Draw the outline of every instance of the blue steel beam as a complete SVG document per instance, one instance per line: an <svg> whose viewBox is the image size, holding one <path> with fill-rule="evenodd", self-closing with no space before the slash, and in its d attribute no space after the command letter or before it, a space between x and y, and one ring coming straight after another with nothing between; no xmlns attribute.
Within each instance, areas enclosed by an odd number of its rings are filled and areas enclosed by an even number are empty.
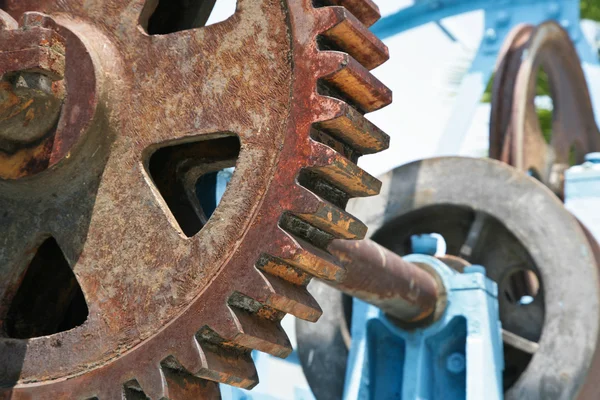
<svg viewBox="0 0 600 400"><path fill-rule="evenodd" d="M434 257L416 254L405 257L407 261L426 265L435 270L442 281L448 296L448 305L440 319L428 327L404 330L386 316L380 309L354 298L352 321L352 343L348 359L344 400L414 399L443 400L499 400L503 399L502 374L504 366L501 324L499 320L496 283L486 278L484 268L476 266L466 267L464 275L456 272Z"/></svg>
<svg viewBox="0 0 600 400"><path fill-rule="evenodd" d="M553 1L543 0L420 0L412 6L401 9L395 13L381 19L371 27L372 32L376 34L379 38L384 39L399 33L434 21L438 21L449 17L481 9L488 9L503 10L507 12L517 11L525 6L536 5L542 5L546 7L548 12L548 18L553 19L559 16L563 8L574 8L578 11L575 19L579 20L579 0L557 0Z"/></svg>
<svg viewBox="0 0 600 400"><path fill-rule="evenodd" d="M459 154L482 95L493 72L500 49L511 29L519 24L531 24L536 25L546 20L556 20L567 30L574 43L582 62L598 66L598 56L583 36L580 26L579 0L417 0L414 5L401 9L395 13L385 17L371 27L372 32L382 39L431 22L437 23L445 18L480 9L484 11L485 21L483 39L468 71L457 92L455 103L436 151L437 155L448 155Z"/></svg>

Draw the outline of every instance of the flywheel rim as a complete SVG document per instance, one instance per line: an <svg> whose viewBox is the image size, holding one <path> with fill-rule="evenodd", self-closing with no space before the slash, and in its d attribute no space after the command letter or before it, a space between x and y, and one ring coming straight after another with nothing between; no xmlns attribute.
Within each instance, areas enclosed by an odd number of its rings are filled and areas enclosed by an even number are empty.
<svg viewBox="0 0 600 400"><path fill-rule="evenodd" d="M534 179L496 161L470 158L446 157L412 162L379 177L383 183L379 212L357 200L349 209L366 222L375 240L381 240L387 233L393 236L394 231L385 227L402 216L408 216L413 211L437 205L462 207L479 212L485 212L501 220L506 227L526 248L537 266L541 284L544 289L545 317L538 349L521 376L505 394L507 399L575 398L586 382L593 382L598 371L590 368L598 357L596 350L600 321L599 316L587 315L583 319L574 312L569 313L564 309L581 304L574 298L584 292L590 294L583 297L589 302L588 311L593 314L598 312L598 269L594 247L578 222L546 187ZM570 254L578 274L569 274L557 260L557 253L560 259ZM567 326L582 339L575 341L563 331ZM464 178L465 171L477 171L477 180ZM554 225L562 234L553 234L549 231ZM566 285L569 294L560 294L562 285ZM394 241L394 237L387 237L384 245ZM569 286L568 281L577 280L578 284ZM566 349L562 353L555 349ZM562 239L569 236L569 242ZM406 243L396 243L402 247ZM546 254L542 249L554 255ZM563 341L562 345L554 341Z"/></svg>
<svg viewBox="0 0 600 400"><path fill-rule="evenodd" d="M519 25L512 30L500 53L492 93L490 127L490 157L507 163L522 171L530 173L549 187L562 198L564 194L564 170L573 164L583 163L585 154L600 150L600 134L596 125L589 91L577 52L567 32L556 21L547 21L537 26ZM534 102L536 94L536 80L541 68L547 73L553 102L552 135L548 144L544 138L537 115Z"/></svg>

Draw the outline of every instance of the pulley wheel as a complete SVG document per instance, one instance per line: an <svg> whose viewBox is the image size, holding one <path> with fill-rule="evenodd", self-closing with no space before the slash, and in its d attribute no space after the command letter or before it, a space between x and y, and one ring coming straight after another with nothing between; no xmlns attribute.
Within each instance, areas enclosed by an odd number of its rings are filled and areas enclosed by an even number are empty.
<svg viewBox="0 0 600 400"><path fill-rule="evenodd" d="M471 263L485 265L489 277L498 283L500 314L503 327L512 340L505 340L505 362L504 381L506 399L573 399L581 392L585 382L594 382L599 371L591 364L598 361L597 347L599 328L599 295L596 249L578 222L546 187L534 179L512 168L492 160L463 158L440 158L416 162L399 167L380 177L383 183L382 195L368 202L356 202L350 208L366 222L374 240L401 255L411 253L411 235L437 232L446 240L447 254L460 257ZM580 398L598 398L600 392L589 383ZM299 346L305 342L300 335ZM308 350L299 348L301 355Z"/></svg>
<svg viewBox="0 0 600 400"><path fill-rule="evenodd" d="M517 26L508 37L500 54L493 85L491 106L489 155L532 175L549 187L560 197L564 196L564 172L570 165L583 163L585 154L600 150L600 138L581 62L567 32L557 22L549 21L535 27L528 25ZM537 81L541 70L546 71L553 105L551 138L544 138L535 104Z"/></svg>

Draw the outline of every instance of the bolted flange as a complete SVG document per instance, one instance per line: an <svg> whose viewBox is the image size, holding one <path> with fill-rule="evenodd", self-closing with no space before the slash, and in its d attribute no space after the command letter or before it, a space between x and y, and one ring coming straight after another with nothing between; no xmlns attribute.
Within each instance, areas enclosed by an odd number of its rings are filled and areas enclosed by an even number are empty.
<svg viewBox="0 0 600 400"><path fill-rule="evenodd" d="M27 13L22 18L20 27L14 29L16 22L5 22L0 33L0 74L3 78L0 82L0 150L9 153L14 153L21 147L34 144L48 134L52 134L59 117L64 97L64 87L65 57L66 39L57 32L56 22L42 13Z"/></svg>
<svg viewBox="0 0 600 400"><path fill-rule="evenodd" d="M86 47L74 32L46 14L38 12L27 12L22 15L19 23L3 11L0 15L0 179L11 180L31 176L46 170L69 156L88 126L95 112L97 93L94 64Z"/></svg>

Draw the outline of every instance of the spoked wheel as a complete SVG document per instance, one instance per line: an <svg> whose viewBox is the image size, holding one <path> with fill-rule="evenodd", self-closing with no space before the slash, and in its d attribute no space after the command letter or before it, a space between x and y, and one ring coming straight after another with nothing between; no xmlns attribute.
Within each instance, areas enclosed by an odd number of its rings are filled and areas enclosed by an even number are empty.
<svg viewBox="0 0 600 400"><path fill-rule="evenodd" d="M586 154L600 150L600 133L597 128L589 93L580 60L567 32L557 22L549 21L536 26L524 25L514 28L502 49L493 85L490 122L489 155L533 176L549 187L560 197L564 197L564 171L572 165L582 163ZM535 104L537 79L542 70L546 73L553 106L550 137L544 137L538 117Z"/></svg>
<svg viewBox="0 0 600 400"><path fill-rule="evenodd" d="M376 202L355 202L352 207L354 213L361 216L373 233L372 239L401 255L411 253L411 235L437 233L445 239L448 254L485 266L489 277L498 283L501 322L505 332L505 369L504 373L505 395L507 399L573 399L585 389L585 399L598 398L593 383L600 372L595 365L598 361L597 347L600 319L600 295L596 246L576 220L547 188L534 179L498 162L483 159L441 158L411 163L397 168L381 177L383 184L382 193Z"/></svg>

